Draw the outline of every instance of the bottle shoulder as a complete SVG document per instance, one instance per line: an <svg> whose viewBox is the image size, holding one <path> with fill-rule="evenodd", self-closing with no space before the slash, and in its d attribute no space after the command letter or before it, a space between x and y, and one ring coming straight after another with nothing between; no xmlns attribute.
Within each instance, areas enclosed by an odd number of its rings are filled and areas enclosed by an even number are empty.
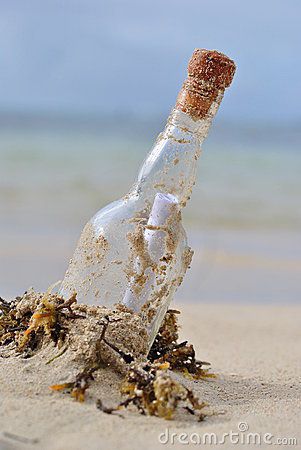
<svg viewBox="0 0 301 450"><path fill-rule="evenodd" d="M179 203L185 202L190 194L191 188L195 181L197 163L200 153L200 143L198 138L191 133L174 126L168 126L162 134L158 138L155 144L142 165L138 177L138 188L147 195L153 195L153 193L160 192L172 194L178 197Z"/></svg>

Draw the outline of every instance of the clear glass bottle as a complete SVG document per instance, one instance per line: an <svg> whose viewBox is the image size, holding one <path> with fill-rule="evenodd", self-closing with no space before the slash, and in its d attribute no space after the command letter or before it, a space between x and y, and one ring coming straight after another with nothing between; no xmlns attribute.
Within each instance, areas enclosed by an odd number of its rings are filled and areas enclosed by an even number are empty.
<svg viewBox="0 0 301 450"><path fill-rule="evenodd" d="M186 234L181 223L181 210L189 200L196 176L197 165L202 143L205 138L222 99L225 88L230 85L235 71L234 62L226 56L216 51L196 49L188 65L188 76L184 83L177 99L176 105L168 119L165 129L158 137L154 146L146 158L140 170L137 181L126 196L101 209L85 226L61 287L60 293L67 298L75 291L79 302L89 304L99 304L111 307L118 303L122 303L143 314L148 323L150 346L156 334L175 291L181 282L190 263L192 253L187 244ZM165 204L172 200L173 205L168 214L164 213ZM156 212L160 215L154 219Z"/></svg>

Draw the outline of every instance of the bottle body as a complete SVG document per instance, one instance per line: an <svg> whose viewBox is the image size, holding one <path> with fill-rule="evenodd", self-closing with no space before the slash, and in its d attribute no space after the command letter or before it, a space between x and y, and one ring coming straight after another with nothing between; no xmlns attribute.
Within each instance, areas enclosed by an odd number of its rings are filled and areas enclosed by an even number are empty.
<svg viewBox="0 0 301 450"><path fill-rule="evenodd" d="M140 170L137 181L125 197L108 205L96 213L84 228L73 257L64 278L60 292L65 297L70 296L73 292L77 292L78 303L97 304L112 307L118 303L124 303L124 298L131 279L136 271L137 258L147 259L147 255L141 255L145 249L143 234L157 193L172 195L178 199L178 214L165 232L169 236L161 243L164 248L159 265L160 269L156 271L156 283L152 287L148 300L148 304L142 311L146 317L152 315L151 311L162 304L162 314L164 315L174 292L182 280L191 259L191 254L187 242L186 234L181 222L181 210L189 198L196 176L197 162L200 152L200 126L182 112L174 111L170 117L164 132L160 134L154 146L146 158ZM154 328L153 321L149 318L150 327Z"/></svg>

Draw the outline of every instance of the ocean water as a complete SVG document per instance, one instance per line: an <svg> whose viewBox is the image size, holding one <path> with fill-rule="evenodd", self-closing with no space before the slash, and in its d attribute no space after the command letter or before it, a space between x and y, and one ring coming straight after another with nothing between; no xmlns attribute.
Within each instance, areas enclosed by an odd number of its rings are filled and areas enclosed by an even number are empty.
<svg viewBox="0 0 301 450"><path fill-rule="evenodd" d="M189 205L184 212L184 223L196 252L192 269L178 295L179 301L278 302L296 302L300 300L301 250L301 210L300 206L301 188L301 158L300 137L295 127L281 129L264 127L227 125L217 123L205 144L199 164L198 179ZM8 296L17 294L31 285L41 289L62 277L80 232L86 221L101 207L126 193L136 177L139 167L164 123L161 119L137 120L120 118L112 120L107 118L92 121L74 120L70 122L57 119L53 121L8 121L0 126L0 293Z"/></svg>

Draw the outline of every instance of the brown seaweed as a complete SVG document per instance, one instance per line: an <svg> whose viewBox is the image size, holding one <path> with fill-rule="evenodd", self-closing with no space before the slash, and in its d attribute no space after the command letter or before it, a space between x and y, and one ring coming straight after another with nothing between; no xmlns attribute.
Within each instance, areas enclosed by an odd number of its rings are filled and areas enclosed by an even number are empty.
<svg viewBox="0 0 301 450"><path fill-rule="evenodd" d="M56 294L51 294L51 287L46 293L40 294L30 291L10 302L0 298L0 349L12 343L14 351L27 357L38 352L43 345L51 342L63 349L55 356L50 358L45 364L49 364L56 359L63 356L72 342L72 336L77 333L79 324L86 322L83 328L84 338L87 325L94 348L92 358L88 357L84 350L81 361L82 368L73 381L49 386L53 391L68 391L75 400L81 402L85 400L86 393L94 380L93 373L107 366L103 353L108 349L111 353L109 360L111 369L114 370L114 360L118 364L122 361L125 380L121 389L125 399L114 407L109 409L99 398L97 408L108 415L133 405L142 414L159 416L168 420L173 418L179 408L185 409L189 414L196 415L199 420L203 420L205 403L198 400L194 393L183 384L175 379L172 372L178 372L196 379L214 377L203 366L209 364L196 359L194 347L185 341L179 343L179 327L177 318L180 312L176 310L167 311L165 319L147 356L142 347L140 352L128 351L121 338L113 334L123 326L122 321L126 321L126 327L129 326L128 318L137 317L123 307L113 311L105 308L93 307L91 311L84 305L77 305L75 294L66 300ZM138 333L142 333L140 338L143 343L144 330L136 320L135 325ZM84 319L74 325L73 320Z"/></svg>

